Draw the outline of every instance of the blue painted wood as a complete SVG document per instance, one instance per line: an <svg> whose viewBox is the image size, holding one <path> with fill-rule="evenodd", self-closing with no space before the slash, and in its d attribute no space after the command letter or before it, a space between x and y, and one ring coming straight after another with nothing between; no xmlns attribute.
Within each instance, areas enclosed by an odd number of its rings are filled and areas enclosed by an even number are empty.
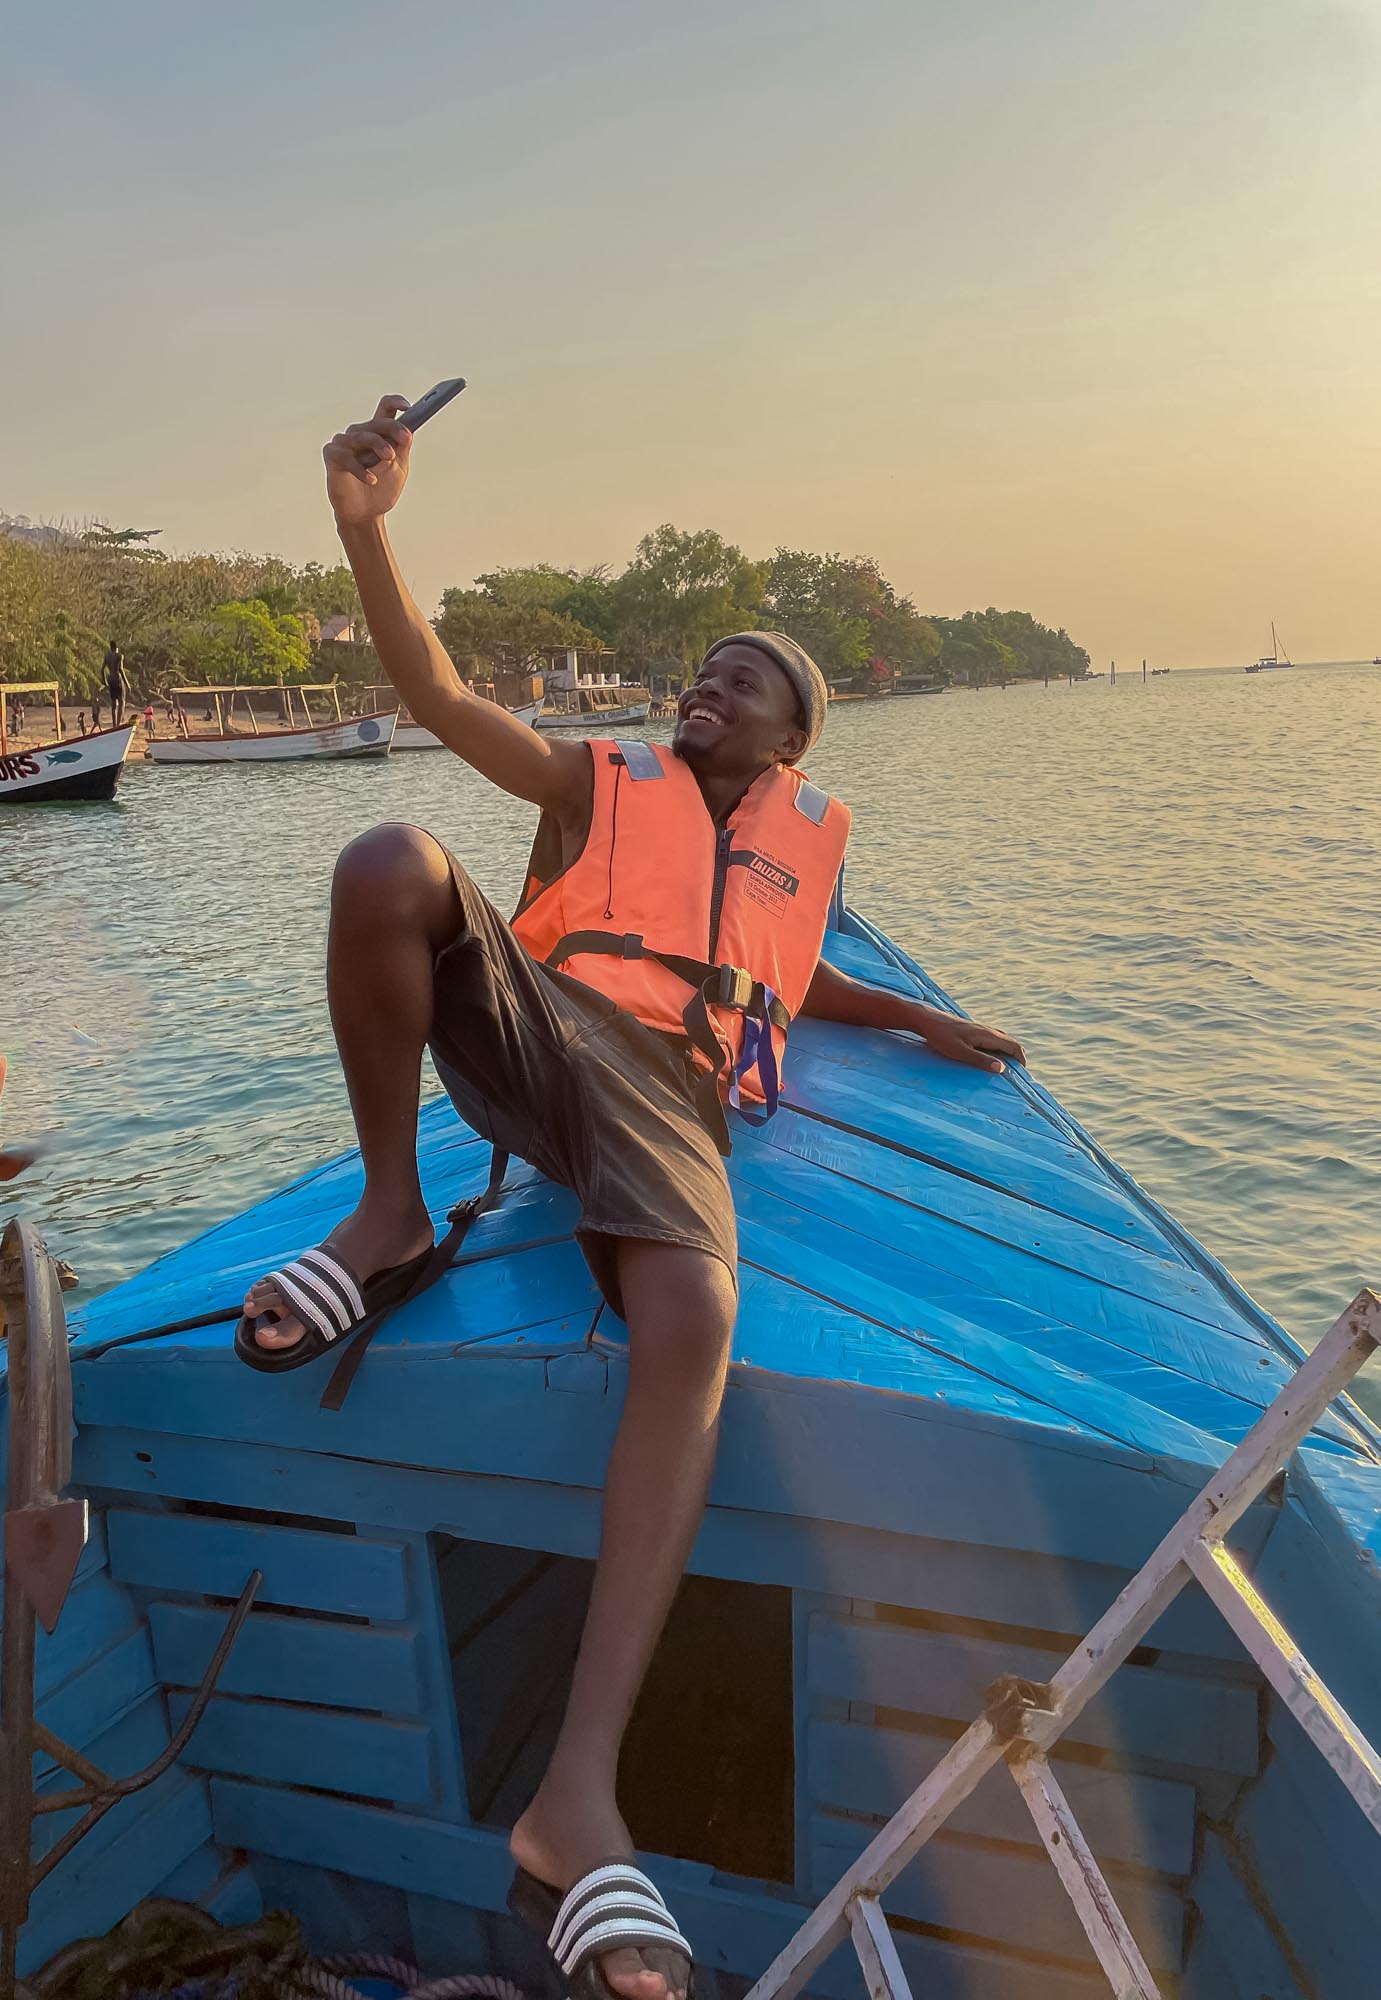
<svg viewBox="0 0 1381 2000"><path fill-rule="evenodd" d="M78 1583L68 1597L52 1635L40 1631L36 1648L35 1685L46 1690L56 1690L70 1675L81 1672L91 1659L134 1630L139 1617L129 1593L100 1570Z"/></svg>
<svg viewBox="0 0 1381 2000"><path fill-rule="evenodd" d="M1042 1365L1061 1381L1041 1396L1038 1376L1020 1379L1027 1393L1116 1436L1150 1444L1116 1425L1118 1414L1101 1415L1124 1367L1142 1382L1148 1360L1166 1377L1198 1386L1180 1422L1236 1441L1294 1373L1281 1357L1156 1305L955 1228L921 1230L902 1205L880 1217L877 1192L851 1189L817 1169L793 1177L774 1160L771 1193L749 1183L744 1166L731 1167L743 1257L897 1326L923 1333L954 1297L961 1317L995 1348L1006 1336L987 1329L1012 1324L1000 1302L1022 1306L1069 1340L1075 1367L1054 1360L1059 1340L1049 1339ZM1092 1351L1077 1336L1087 1329L1118 1351L1094 1373L1086 1366ZM1348 1439L1336 1417L1320 1424L1320 1435ZM943 1265L912 1254L910 1246L923 1236L927 1253L946 1258Z"/></svg>
<svg viewBox="0 0 1381 2000"><path fill-rule="evenodd" d="M122 1818L117 1840L94 1847L82 1846L38 1888L33 1900L30 1919L20 1936L19 1963L20 1977L27 1977L76 1937L100 1934L112 1926L211 1835L211 1818L205 1781L174 1770L160 1785L113 1808L107 1819Z"/></svg>
<svg viewBox="0 0 1381 2000"><path fill-rule="evenodd" d="M981 1711L984 1690L1004 1672L1044 1682L1063 1661L1062 1654L1001 1640L816 1614L810 1626L808 1680L813 1693L968 1722ZM1257 1693L1250 1684L1178 1675L1157 1667L1123 1666L1105 1692L1088 1705L1070 1727L1069 1741L1149 1759L1172 1756L1177 1764L1252 1776L1258 1768Z"/></svg>
<svg viewBox="0 0 1381 2000"><path fill-rule="evenodd" d="M1245 1995L1237 1983L1231 1964L1223 1955L1222 1948L1212 1933L1200 1926L1190 1948L1184 1979L1182 2000L1252 2000L1252 1996Z"/></svg>
<svg viewBox="0 0 1381 2000"><path fill-rule="evenodd" d="M408 1611L402 1547L396 1543L366 1542L351 1536L149 1510L116 1509L107 1515L111 1569L118 1581L159 1589L236 1598L254 1568L264 1573L256 1602L298 1605L305 1609L385 1619L402 1619Z"/></svg>
<svg viewBox="0 0 1381 2000"><path fill-rule="evenodd" d="M888 1895L887 1907L898 1916L1026 1952L1056 1955L1094 1969L1098 1963L1076 1913L1059 1886L1046 1853L1022 1851L940 1833L932 1839L899 1878ZM1178 1974L1183 1964L1184 1901L1181 1887L1124 1869L1108 1868L1109 1887L1153 1972ZM854 1864L872 1839L875 1828L819 1814L811 1827L810 1901L820 1901Z"/></svg>
<svg viewBox="0 0 1381 2000"><path fill-rule="evenodd" d="M120 1714L146 1697L157 1685L147 1628L141 1624L52 1691L39 1691L36 1702L37 1717L52 1732L79 1750Z"/></svg>
<svg viewBox="0 0 1381 2000"><path fill-rule="evenodd" d="M1115 1442L1046 1436L1038 1427L986 1420L947 1404L933 1410L921 1399L817 1381L784 1386L755 1372L732 1380L713 1494L719 1503L959 1541L1037 1546L1081 1559L1133 1567L1143 1560L1203 1481L1203 1469L1169 1455L1152 1460ZM541 1366L472 1356L421 1373L397 1352L369 1357L361 1390L337 1417L315 1410L316 1387L294 1411L278 1382L266 1399L261 1378L230 1358L193 1369L151 1361L136 1347L119 1369L98 1363L102 1394L87 1393L81 1420L130 1427L157 1411L160 1427L204 1436L211 1425L253 1441L586 1487L599 1487L621 1404L622 1374L611 1370L610 1395L598 1404L581 1399L577 1423L568 1398L546 1395ZM1126 1466L1151 1477L1118 1478Z"/></svg>
<svg viewBox="0 0 1381 2000"><path fill-rule="evenodd" d="M76 1443L77 1476L93 1486L254 1507L270 1489L283 1511L377 1522L389 1529L423 1531L454 1523L476 1541L592 1558L598 1547L600 1496L575 1489L474 1475L427 1472L240 1443L186 1439L152 1433L90 1429ZM690 1567L700 1573L838 1595L856 1595L889 1604L1081 1635L1094 1624L1129 1579L1131 1570L1023 1550L892 1534L835 1523L713 1507L706 1519ZM1148 1643L1235 1661L1243 1654L1220 1615L1197 1590L1186 1590L1148 1636ZM1254 1561L1276 1517L1263 1507L1248 1518L1246 1535L1233 1540ZM232 1675L254 1657L256 1612L226 1670ZM151 1614L156 1638L172 1608L155 1606ZM179 1618L214 1620L220 1615L182 1607ZM475 1566L473 1543L457 1542L469 1565ZM268 1692L267 1688L226 1685L229 1692ZM310 1622L297 1620L291 1631L312 1634ZM503 1566L502 1588L511 1582L511 1567Z"/></svg>
<svg viewBox="0 0 1381 2000"><path fill-rule="evenodd" d="M1322 2000L1296 1981L1296 1970L1268 1922L1268 1916L1243 1882L1219 1833L1209 1830L1204 1839L1201 1860L1190 1891L1202 1914L1205 1928L1231 1964L1242 1993L1252 2000Z"/></svg>
<svg viewBox="0 0 1381 2000"><path fill-rule="evenodd" d="M411 1892L497 1911L503 1907L512 1870L502 1835L227 1779L212 1780L213 1812L220 1839L258 1854L314 1852L324 1864L408 1887ZM701 1960L714 1969L755 1977L787 1943L809 1908L788 1898L722 1882L706 1868L653 1856L640 1858L670 1904ZM957 1943L901 1933L898 1948L915 1991L930 2000L1106 2000L1106 1982L1067 1965L1052 1967ZM861 1981L851 1956L841 1951L812 1979L811 1991L823 2000L861 2000Z"/></svg>
<svg viewBox="0 0 1381 2000"><path fill-rule="evenodd" d="M1345 1480L1320 1464L1318 1454L1311 1454L1307 1474L1296 1465L1288 1482L1287 1499L1254 1572L1258 1588L1339 1700L1375 1743L1381 1743L1381 1568L1371 1545L1376 1517L1368 1503L1381 1510L1381 1489L1366 1467L1352 1468Z"/></svg>
<svg viewBox="0 0 1381 2000"><path fill-rule="evenodd" d="M217 1697L210 1702L183 1759L191 1767L389 1800L413 1807L437 1804L434 1750L431 1732L424 1724L290 1704ZM175 1691L168 1699L173 1727L180 1725L191 1697Z"/></svg>
<svg viewBox="0 0 1381 2000"><path fill-rule="evenodd" d="M1057 1775L1088 1842L1100 1860L1134 1864L1172 1875L1189 1876L1194 1859L1195 1794L1192 1785L1058 1758ZM951 1746L952 1739L938 1734L819 1719L808 1726L803 1771L809 1796L817 1805L885 1819L901 1805ZM1044 1849L1024 1801L1004 1767L986 1777L946 1824L952 1830Z"/></svg>
<svg viewBox="0 0 1381 2000"><path fill-rule="evenodd" d="M430 1810L448 1819L464 1821L468 1816L459 1724L453 1693L451 1666L437 1564L429 1536L419 1533L402 1538L406 1565L409 1601L416 1632L418 1664L422 1680L424 1710L429 1720L431 1783ZM371 1540L377 1530L364 1531Z"/></svg>
<svg viewBox="0 0 1381 2000"><path fill-rule="evenodd" d="M1359 1830L1358 1810L1335 1773L1272 1692L1266 1697L1266 1731L1276 1759L1305 1803L1320 1844L1315 1863L1349 1885L1349 1891L1361 1907L1372 1913L1381 1911L1381 1842Z"/></svg>
<svg viewBox="0 0 1381 2000"><path fill-rule="evenodd" d="M1374 1902L1359 1898L1352 1883L1333 1860L1329 1835L1315 1818L1284 1757L1277 1754L1255 1785L1249 1787L1232 1822L1232 1837L1249 1875L1268 1902L1273 1923L1288 1937L1301 1967L1322 2000L1346 2000L1381 1986L1381 1911ZM1335 1778L1339 1805L1348 1808L1354 1842L1374 1853L1378 1843L1358 1809Z"/></svg>
<svg viewBox="0 0 1381 2000"><path fill-rule="evenodd" d="M264 1911L263 1898L255 1878L247 1868L239 1865L226 1871L203 1899L203 1908L223 1926L231 1928L257 1921Z"/></svg>
<svg viewBox="0 0 1381 2000"><path fill-rule="evenodd" d="M155 1691L116 1717L83 1746L89 1759L114 1779L123 1778L141 1770L165 1750L169 1737L163 1702ZM36 1861L48 1853L81 1815L81 1809L44 1814L34 1821L31 1851ZM46 1755L40 1754L34 1761L35 1790L46 1798L72 1790L81 1781ZM119 1836L118 1817L113 1811L95 1825L85 1839L94 1843L93 1853Z"/></svg>
<svg viewBox="0 0 1381 2000"><path fill-rule="evenodd" d="M197 1904L224 1926L231 1927L255 1921L263 1914L263 1900L253 1874L235 1858L209 1842L196 1850L155 1889L155 1896Z"/></svg>
<svg viewBox="0 0 1381 2000"><path fill-rule="evenodd" d="M360 1627L269 1612L252 1612L235 1643L217 1686L226 1694L258 1696L330 1707L373 1709L402 1717L421 1715L424 1707L416 1630ZM196 1688L225 1627L224 1610L178 1603L153 1603L148 1611L157 1675L167 1686Z"/></svg>

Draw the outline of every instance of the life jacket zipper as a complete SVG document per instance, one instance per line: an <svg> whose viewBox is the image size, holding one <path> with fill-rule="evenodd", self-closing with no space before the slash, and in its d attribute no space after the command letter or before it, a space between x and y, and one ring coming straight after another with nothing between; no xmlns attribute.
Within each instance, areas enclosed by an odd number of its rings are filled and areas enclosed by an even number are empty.
<svg viewBox="0 0 1381 2000"><path fill-rule="evenodd" d="M710 924L707 957L712 964L715 958L732 841L731 829L726 827L718 831L710 911Z"/></svg>

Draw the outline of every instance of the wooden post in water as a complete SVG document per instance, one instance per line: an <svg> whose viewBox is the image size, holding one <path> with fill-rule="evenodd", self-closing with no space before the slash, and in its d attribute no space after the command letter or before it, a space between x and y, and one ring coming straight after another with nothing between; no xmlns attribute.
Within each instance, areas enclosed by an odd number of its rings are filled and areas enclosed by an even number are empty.
<svg viewBox="0 0 1381 2000"><path fill-rule="evenodd" d="M1116 682L1116 664L1114 659L1110 663L1110 685L1115 686Z"/></svg>
<svg viewBox="0 0 1381 2000"><path fill-rule="evenodd" d="M1143 682L1146 680L1146 663L1144 659L1141 664L1141 677Z"/></svg>

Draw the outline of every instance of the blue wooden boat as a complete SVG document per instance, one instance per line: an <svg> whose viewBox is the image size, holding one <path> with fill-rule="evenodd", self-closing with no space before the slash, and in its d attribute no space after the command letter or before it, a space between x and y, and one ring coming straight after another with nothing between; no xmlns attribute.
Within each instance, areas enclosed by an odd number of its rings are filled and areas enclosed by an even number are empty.
<svg viewBox="0 0 1381 2000"><path fill-rule="evenodd" d="M653 1873L696 1946L701 1993L743 1991L975 1714L1001 1674L1047 1680L1298 1367L1285 1332L1023 1072L997 1078L942 1062L910 1040L805 1021L794 1032L787 1108L763 1131L740 1127L730 1168L740 1220L742 1305L713 1503L625 1755L626 1810ZM169 1770L108 1813L37 1889L19 1947L21 1978L152 1895L181 1898L230 1923L288 1906L315 1948L391 1951L435 1970L515 1965L505 1832L543 1765L576 1642L627 1349L571 1238L572 1198L515 1163L503 1203L474 1226L457 1269L382 1331L343 1410L321 1411L322 1369L266 1380L232 1357L231 1324L248 1281L323 1233L357 1195L356 1157L343 1157L166 1257L72 1316L73 1489L91 1500L91 1534L56 1630L38 1643L37 1717L105 1773L133 1772L166 1752L252 1574L262 1578L202 1719ZM1381 1843L1208 1600L1191 1585L1062 1740L1053 1764L1163 1995L1189 2000L1358 2000L1381 1991ZM888 1907L917 2000L1093 2000L1109 1989L1014 1788L993 1773L898 1881ZM1381 1438L1356 1405L1340 1397L1233 1540L1263 1592L1362 1726L1381 1736ZM435 1215L484 1186L489 1153L441 1099L421 1117L423 1181ZM934 983L869 923L840 908L826 954L851 974L948 1005ZM863 1991L853 1957L840 1951L810 1981L829 2000ZM34 1854L61 1839L71 1813L36 1820ZM40 1754L40 1794L74 1782Z"/></svg>

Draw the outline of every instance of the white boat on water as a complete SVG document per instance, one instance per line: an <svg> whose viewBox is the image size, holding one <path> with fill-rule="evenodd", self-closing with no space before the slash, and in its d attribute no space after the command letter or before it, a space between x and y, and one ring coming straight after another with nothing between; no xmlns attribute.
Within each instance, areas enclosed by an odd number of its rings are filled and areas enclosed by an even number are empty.
<svg viewBox="0 0 1381 2000"><path fill-rule="evenodd" d="M334 683L272 687L187 687L172 691L179 718L176 733L149 740L146 757L159 764L210 764L341 758L388 754L395 731L397 711L377 711L347 718L341 711L338 687ZM253 704L267 696L277 697L285 725L263 727ZM335 717L313 719L307 697L311 694L328 696L334 704ZM201 705L201 722L209 726L199 730L188 717L188 705ZM299 703L303 721L297 724L295 701Z"/></svg>
<svg viewBox="0 0 1381 2000"><path fill-rule="evenodd" d="M70 738L64 738L57 682L47 683L0 684L0 805L110 799L114 795L137 723L132 722ZM54 740L35 744L23 739L15 728L16 698L39 696L52 700Z"/></svg>
<svg viewBox="0 0 1381 2000"><path fill-rule="evenodd" d="M1294 666L1278 642L1275 625L1272 621L1272 653L1268 656L1263 656L1253 663L1246 666L1244 670L1250 674L1265 671L1288 669Z"/></svg>
<svg viewBox="0 0 1381 2000"><path fill-rule="evenodd" d="M548 696L537 719L537 727L543 730L586 727L602 727L647 721L652 699L650 688L619 684L605 685L596 684L569 689L558 689Z"/></svg>
<svg viewBox="0 0 1381 2000"><path fill-rule="evenodd" d="M392 745L394 751L410 750L441 749L446 747L435 733L418 724L406 711L400 711ZM542 704L540 700L512 708L506 711L526 726L536 726Z"/></svg>

